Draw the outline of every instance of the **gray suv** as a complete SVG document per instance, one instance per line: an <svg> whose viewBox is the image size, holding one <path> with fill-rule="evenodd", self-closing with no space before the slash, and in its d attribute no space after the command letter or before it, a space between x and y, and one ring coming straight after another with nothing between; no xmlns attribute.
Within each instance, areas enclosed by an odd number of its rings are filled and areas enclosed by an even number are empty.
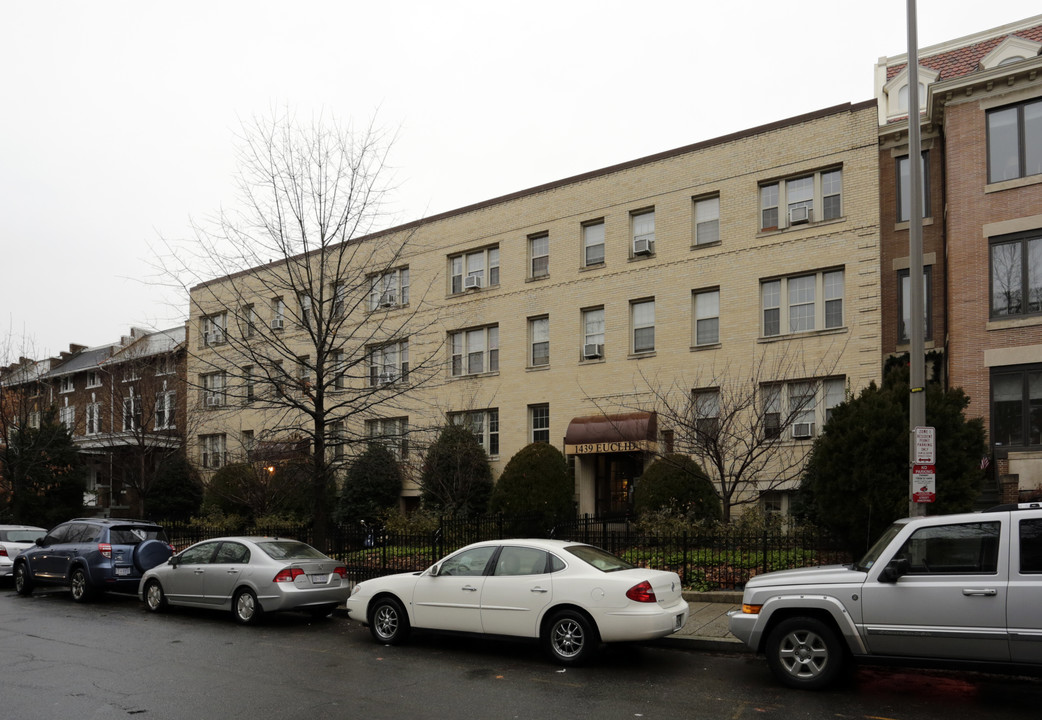
<svg viewBox="0 0 1042 720"><path fill-rule="evenodd" d="M983 670L1042 671L1042 503L1002 506L980 513L901 519L888 528L859 563L853 565L810 568L768 573L751 579L744 590L742 610L730 613L730 631L755 651L765 653L769 668L785 686L817 690L832 683L852 661L871 661L935 667L970 667Z"/></svg>
<svg viewBox="0 0 1042 720"><path fill-rule="evenodd" d="M141 576L147 570L166 561L174 553L161 526L146 521L100 518L79 518L58 525L15 558L13 571L16 593L29 596L37 584L69 586L74 601L83 602L104 591L136 593Z"/></svg>

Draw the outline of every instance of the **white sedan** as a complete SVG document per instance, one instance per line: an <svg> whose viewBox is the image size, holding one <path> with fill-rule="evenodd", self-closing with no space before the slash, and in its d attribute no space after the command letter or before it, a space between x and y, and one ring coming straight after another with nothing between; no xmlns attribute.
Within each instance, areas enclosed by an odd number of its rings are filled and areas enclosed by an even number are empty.
<svg viewBox="0 0 1042 720"><path fill-rule="evenodd" d="M675 573L637 567L601 549L586 544L556 540L514 539L475 543L459 550L422 572L391 575L356 584L347 602L349 616L369 625L373 637L380 643L396 644L405 640L411 628L540 639L556 662L575 665L587 659L600 642L637 641L664 637L681 629L688 618L688 605L682 596L680 577Z"/></svg>
<svg viewBox="0 0 1042 720"><path fill-rule="evenodd" d="M224 537L200 542L171 557L168 561L145 572L140 580L139 595L151 612L160 612L170 605L229 610L237 622L248 625L258 622L264 613L289 610L303 610L317 617L325 617L346 600L349 591L346 579L346 567L305 543L290 539L267 537Z"/></svg>
<svg viewBox="0 0 1042 720"><path fill-rule="evenodd" d="M22 551L34 545L36 540L46 535L46 530L35 526L15 525L0 525L0 578L13 575L13 561Z"/></svg>

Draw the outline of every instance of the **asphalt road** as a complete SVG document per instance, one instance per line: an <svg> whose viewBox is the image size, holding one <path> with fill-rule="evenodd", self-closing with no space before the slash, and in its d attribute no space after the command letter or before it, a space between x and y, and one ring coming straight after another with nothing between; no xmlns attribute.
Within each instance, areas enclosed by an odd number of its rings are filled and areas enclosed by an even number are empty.
<svg viewBox="0 0 1042 720"><path fill-rule="evenodd" d="M861 669L844 685L823 693L791 692L775 684L762 660L746 654L709 654L652 646L610 646L588 667L566 670L547 662L539 648L530 644L420 635L406 646L390 647L374 644L365 628L343 617L316 621L298 613L273 616L256 629L237 626L225 613L178 610L151 616L134 598L109 596L89 605L75 605L65 593L45 591L20 599L7 584L0 587L0 716L6 720L106 719L132 716L156 720L346 718L423 720L429 718L594 718L601 720L628 718L704 718L734 720L771 717L927 720L972 717L977 720L1037 717L1042 700L1042 680L970 674Z"/></svg>

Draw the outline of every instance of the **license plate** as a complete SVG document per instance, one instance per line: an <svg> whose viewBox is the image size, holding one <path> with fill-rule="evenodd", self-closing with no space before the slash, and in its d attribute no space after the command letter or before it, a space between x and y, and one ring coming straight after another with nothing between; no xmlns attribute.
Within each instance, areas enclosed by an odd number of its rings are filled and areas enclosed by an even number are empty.
<svg viewBox="0 0 1042 720"><path fill-rule="evenodd" d="M678 630L682 628L684 616L683 614L679 614L675 616L674 630Z"/></svg>
<svg viewBox="0 0 1042 720"><path fill-rule="evenodd" d="M330 576L329 574L318 574L309 576L313 584L326 584L329 582Z"/></svg>
<svg viewBox="0 0 1042 720"><path fill-rule="evenodd" d="M115 567L115 574L118 576L129 576L131 573L131 568L127 567Z"/></svg>

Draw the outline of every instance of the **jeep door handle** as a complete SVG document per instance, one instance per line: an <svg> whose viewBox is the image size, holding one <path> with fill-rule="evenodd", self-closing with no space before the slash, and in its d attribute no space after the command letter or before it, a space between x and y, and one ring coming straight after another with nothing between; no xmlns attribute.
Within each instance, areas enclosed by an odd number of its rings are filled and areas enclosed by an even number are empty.
<svg viewBox="0 0 1042 720"><path fill-rule="evenodd" d="M548 591L547 589L540 587L535 587L530 589L530 591L536 593L547 593Z"/></svg>
<svg viewBox="0 0 1042 720"><path fill-rule="evenodd" d="M233 568L226 570L227 574L238 574L239 571L237 569Z"/></svg>
<svg viewBox="0 0 1042 720"><path fill-rule="evenodd" d="M468 585L461 587L462 591L476 592L478 588Z"/></svg>
<svg viewBox="0 0 1042 720"><path fill-rule="evenodd" d="M205 570L200 568L193 570L194 574L202 574L206 571Z"/></svg>
<svg viewBox="0 0 1042 720"><path fill-rule="evenodd" d="M961 593L965 596L993 596L997 595L997 590L993 588L964 588Z"/></svg>

